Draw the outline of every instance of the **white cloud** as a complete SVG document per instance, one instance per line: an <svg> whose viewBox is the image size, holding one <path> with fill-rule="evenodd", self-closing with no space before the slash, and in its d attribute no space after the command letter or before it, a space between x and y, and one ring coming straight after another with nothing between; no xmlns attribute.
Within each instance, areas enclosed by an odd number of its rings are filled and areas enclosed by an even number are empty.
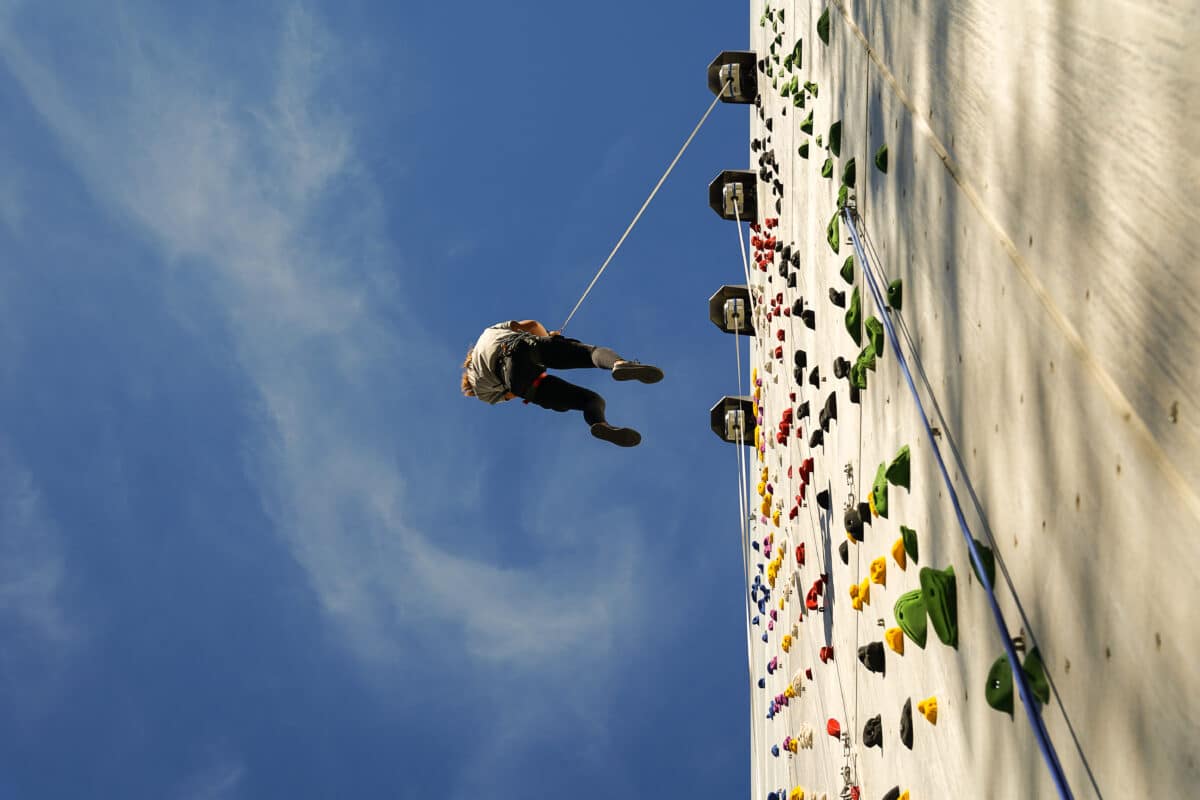
<svg viewBox="0 0 1200 800"><path fill-rule="evenodd" d="M357 161L352 121L337 111L335 90L343 54L312 15L298 7L286 16L268 89L243 83L165 32L119 27L94 39L110 42L112 74L78 74L41 58L0 19L0 54L102 205L147 234L179 269L204 269L214 276L218 300L227 308L241 363L258 388L264 411L261 435L247 446L246 464L262 490L263 502L330 615L369 662L395 663L415 631L447 630L472 661L544 667L551 656L577 661L604 654L629 602L634 556L627 537L598 544L602 566L582 570L568 554L546 556L520 568L501 569L456 548L453 538L415 530L406 522L406 504L430 500L406 497L406 481L381 435L397 436L396 410L380 399L379 368L421 370L427 360L461 357L414 328L400 330L374 308L403 306L390 268L403 260L386 238L379 195ZM77 24L102 26L104 13Z"/></svg>
<svg viewBox="0 0 1200 800"><path fill-rule="evenodd" d="M223 757L215 760L213 764L186 778L172 795L179 800L232 800L239 795L239 790L246 772L246 767L239 761L231 758Z"/></svg>

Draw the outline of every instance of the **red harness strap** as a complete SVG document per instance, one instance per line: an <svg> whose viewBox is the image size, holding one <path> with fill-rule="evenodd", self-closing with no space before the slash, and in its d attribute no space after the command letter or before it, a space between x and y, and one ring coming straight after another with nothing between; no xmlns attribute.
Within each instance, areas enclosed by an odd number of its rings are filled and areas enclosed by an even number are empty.
<svg viewBox="0 0 1200 800"><path fill-rule="evenodd" d="M527 393L532 393L547 376L547 372L543 372L534 379ZM530 400L526 399L523 399L523 404L529 404Z"/></svg>

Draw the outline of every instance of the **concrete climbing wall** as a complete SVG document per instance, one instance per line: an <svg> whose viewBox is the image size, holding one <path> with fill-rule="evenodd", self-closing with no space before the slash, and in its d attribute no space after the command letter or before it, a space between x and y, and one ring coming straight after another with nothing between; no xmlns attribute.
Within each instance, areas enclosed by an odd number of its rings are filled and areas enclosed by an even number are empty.
<svg viewBox="0 0 1200 800"><path fill-rule="evenodd" d="M1200 15L1191 1L1073 3L1036 0L754 2L750 45L771 74L760 72L761 107L750 109L750 169L759 171L759 214L779 224L759 229L750 267L758 334L752 345L763 446L751 456L751 574L771 591L755 590L751 638L752 798L774 791L880 798L896 786L914 799L1052 797L1055 792L1018 698L1012 717L984 701L985 678L1002 647L911 397L889 346L880 356L857 405L832 365L860 354L829 291L862 297L863 318L879 316L857 263L850 284L839 273L851 251L842 228L836 254L826 236L847 161L854 158L860 227L884 281L902 280L903 308L892 312L975 537L994 544L1031 625L1055 690L1043 716L1075 796L1196 796L1200 631L1191 608L1200 558L1200 310L1200 164L1191 138L1200 127ZM958 647L941 644L931 627L924 649L906 640L903 656L884 645L885 673L870 672L855 656L860 646L884 641L898 596L918 588L920 567L951 567L957 575ZM843 564L844 507L866 501L877 469L906 444L911 450L910 489L890 486L888 516L871 518ZM903 525L916 530L920 560L902 569L889 553ZM997 596L1013 636L1023 627L1013 594L999 574ZM901 707L912 699L913 748L899 739ZM811 440L830 395L838 407L819 444ZM882 746L866 747L863 727L879 714ZM785 750L785 738L812 732L812 749ZM849 590L867 579L871 598L857 610ZM918 702L937 697L936 725L917 712ZM870 563L885 558L887 583L870 583ZM841 121L840 155L830 152L830 126ZM816 610L805 599L824 575ZM828 11L828 43L818 35L820 16ZM808 357L799 377L794 372L796 350ZM873 160L886 143L887 173ZM820 491L830 492L829 511L815 503ZM810 326L793 310L812 310ZM845 736L826 732L831 719Z"/></svg>

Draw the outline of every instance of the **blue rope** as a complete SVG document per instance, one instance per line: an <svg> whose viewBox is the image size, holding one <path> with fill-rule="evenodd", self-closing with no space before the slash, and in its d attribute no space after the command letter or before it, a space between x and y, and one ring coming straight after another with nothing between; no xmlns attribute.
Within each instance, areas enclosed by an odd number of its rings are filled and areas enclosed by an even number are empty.
<svg viewBox="0 0 1200 800"><path fill-rule="evenodd" d="M919 415L940 470L977 575L986 593L990 607L1001 636L1013 676L1040 751L1050 771L1060 798L1071 800L1073 797L1054 746L1045 727L1039 706L1031 691L1017 657L1016 649L995 596L994 589L988 577L939 448L935 440L932 428L915 385L906 359L900 347L888 308L871 269L857 232L850 208L843 208L843 215L850 233L855 251L862 264L864 274L899 364L916 404Z"/></svg>

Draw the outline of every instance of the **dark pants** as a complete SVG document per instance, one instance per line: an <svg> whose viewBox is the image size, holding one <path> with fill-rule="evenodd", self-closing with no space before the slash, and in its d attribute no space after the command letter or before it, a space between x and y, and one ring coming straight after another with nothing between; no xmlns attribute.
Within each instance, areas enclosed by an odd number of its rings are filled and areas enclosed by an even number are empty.
<svg viewBox="0 0 1200 800"><path fill-rule="evenodd" d="M547 369L596 368L610 370L620 358L612 349L585 344L577 340L560 336L540 337L529 335L513 346L504 360L503 371L509 390L526 401L554 411L581 410L589 425L605 421L605 401L599 394L551 375L544 377L534 386L535 380Z"/></svg>

